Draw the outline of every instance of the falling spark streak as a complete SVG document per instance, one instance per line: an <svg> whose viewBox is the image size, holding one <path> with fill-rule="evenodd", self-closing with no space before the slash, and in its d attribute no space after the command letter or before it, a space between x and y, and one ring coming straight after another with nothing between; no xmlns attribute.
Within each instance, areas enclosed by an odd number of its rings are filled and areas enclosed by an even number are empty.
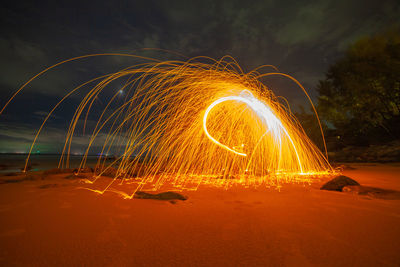
<svg viewBox="0 0 400 267"><path fill-rule="evenodd" d="M247 154L232 149L227 146L222 144L210 135L208 131L206 126L207 118L209 113L216 105L226 101L234 100L245 103L255 111L260 117L264 119L264 123L266 123L269 129L273 134L275 139L280 143L280 131L283 131L287 137L290 141L295 151L301 173L303 173L303 170L300 158L297 151L296 147L293 142L289 134L285 128L280 121L266 105L260 101L255 98L250 92L246 90L241 92L242 95L246 92L248 96L232 96L224 97L217 100L210 105L207 109L204 116L203 121L203 125L204 131L208 138L216 144L224 148L229 151L242 156L247 156Z"/></svg>
<svg viewBox="0 0 400 267"><path fill-rule="evenodd" d="M67 94L53 107L35 135L30 150L32 152L38 138L48 119L62 103L74 93L95 84L77 107L69 126L60 161L59 167L68 167L73 138L80 121L84 121L83 128L87 133L89 129L86 122L90 116L97 116L97 123L90 131L89 140L79 168L86 167L87 157L94 145L98 145L101 149L93 177L86 182L94 186L90 190L102 194L108 191L117 193L126 198L133 198L136 190L156 190L165 185L171 185L180 190L195 190L201 185L212 185L226 188L238 184L246 187L263 185L281 188L281 183L292 182L310 182L313 177L332 174L333 170L323 153L312 143L288 108L281 104L268 87L258 80L262 77L275 75L286 77L294 81L304 92L310 101L308 94L298 81L286 74L281 73L274 67L269 65L275 72L259 74L260 68L245 74L233 58L225 57L218 61L207 58L195 58L185 62L175 61L160 61L131 55L113 54L99 54L78 57L58 63L41 72L26 83L7 101L5 106L0 110L0 115L17 94L37 77L55 67L70 61L96 56L123 56L147 60L148 63L134 65L117 72L98 77L76 87ZM128 78L124 85L104 105L103 111L98 114L91 111L94 106L103 105L101 93L114 81L124 77ZM116 160L108 163L105 154L116 154ZM106 185L100 186L98 179L106 179ZM28 167L30 152L25 162ZM203 63L207 59L213 63ZM320 123L316 113L316 122ZM112 175L112 179L103 177ZM99 141L101 135L106 137ZM325 144L321 127L322 139Z"/></svg>

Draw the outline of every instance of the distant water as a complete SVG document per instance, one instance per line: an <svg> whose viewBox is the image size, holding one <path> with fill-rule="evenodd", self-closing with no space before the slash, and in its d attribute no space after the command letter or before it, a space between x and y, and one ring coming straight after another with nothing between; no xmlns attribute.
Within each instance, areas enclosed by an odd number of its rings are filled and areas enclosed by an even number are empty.
<svg viewBox="0 0 400 267"><path fill-rule="evenodd" d="M24 167L27 156L26 154L0 154L0 172L16 172L20 171ZM33 154L30 158L29 164L31 167L31 171L39 171L48 169L57 168L61 155L51 155ZM70 168L75 168L79 167L82 157L81 155L70 155ZM97 161L98 156L88 156L87 162L86 166L90 166L93 167Z"/></svg>

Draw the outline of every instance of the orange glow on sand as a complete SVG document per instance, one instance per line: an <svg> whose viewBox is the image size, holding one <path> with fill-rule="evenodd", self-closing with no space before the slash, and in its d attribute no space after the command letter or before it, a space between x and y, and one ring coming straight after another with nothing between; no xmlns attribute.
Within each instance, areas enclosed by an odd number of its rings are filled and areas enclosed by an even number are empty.
<svg viewBox="0 0 400 267"><path fill-rule="evenodd" d="M101 194L107 191L117 192L126 198L132 198L137 190L157 190L166 185L171 185L178 190L195 190L201 185L210 185L228 188L235 185L252 186L271 186L280 188L281 184L295 182L310 182L318 176L333 174L333 170L324 154L309 140L301 126L287 107L283 105L267 86L260 82L260 78L273 75L287 77L300 86L310 100L305 90L292 76L278 72L273 66L266 66L245 74L231 57L224 57L219 61L209 60L213 63L199 63L199 58L185 62L148 60L149 63L132 66L123 70L93 79L73 89L54 106L39 129L30 149L31 152L42 129L51 115L64 100L84 86L95 84L82 100L71 121L58 167L64 168L69 166L69 158L74 135L81 120L85 121L83 127L87 132L86 123L89 114L97 117L97 123L92 131L79 168L84 168L92 147L104 132L106 137L101 140L102 148L101 155L113 153L119 156L111 162L104 156L99 156L92 179L86 181L90 190ZM127 78L125 84L108 101L99 115L90 113L101 91L111 88L110 83L121 78ZM46 71L71 60L66 60L51 67L40 73L18 90L3 108L1 113L14 97L31 81ZM116 108L110 108L123 95L125 100ZM275 72L259 74L260 69L273 68ZM112 179L102 177L113 170ZM73 60L97 55L89 55L72 59ZM319 123L317 113L315 123ZM29 155L25 164L29 165ZM122 56L136 57L131 55L117 55Z"/></svg>

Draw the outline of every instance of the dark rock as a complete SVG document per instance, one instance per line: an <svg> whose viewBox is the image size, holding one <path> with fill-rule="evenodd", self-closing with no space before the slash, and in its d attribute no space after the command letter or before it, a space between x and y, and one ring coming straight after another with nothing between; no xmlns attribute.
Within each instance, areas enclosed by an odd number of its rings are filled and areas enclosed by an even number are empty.
<svg viewBox="0 0 400 267"><path fill-rule="evenodd" d="M134 196L135 198L140 199L147 199L166 200L185 200L188 198L178 193L170 191L156 194L152 194L145 192L141 191L137 191Z"/></svg>
<svg viewBox="0 0 400 267"><path fill-rule="evenodd" d="M342 191L343 187L351 185L360 185L358 182L346 176L341 175L334 178L323 185L320 189L323 190L338 191Z"/></svg>
<svg viewBox="0 0 400 267"><path fill-rule="evenodd" d="M400 161L400 140L396 140L386 144L363 146L364 147L354 146L348 146L334 152L330 152L329 155L330 159L339 162L396 162Z"/></svg>

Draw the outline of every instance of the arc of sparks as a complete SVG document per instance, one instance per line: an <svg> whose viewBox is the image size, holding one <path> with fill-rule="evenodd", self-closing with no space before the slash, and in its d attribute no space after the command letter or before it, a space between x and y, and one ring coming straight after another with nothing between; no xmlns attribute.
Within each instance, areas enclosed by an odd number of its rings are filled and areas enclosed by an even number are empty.
<svg viewBox="0 0 400 267"><path fill-rule="evenodd" d="M33 77L15 92L0 111L0 115L14 98L31 82L51 69L71 61L98 56L123 56L149 61L136 63L121 70L92 79L76 87L65 95L51 110L36 133L27 156L25 166L26 171L31 154L41 132L51 115L74 93L82 90L86 94L81 100L70 122L59 163L60 168L69 167L72 144L82 120L84 132L90 130L91 134L77 170L83 169L87 164L89 154L97 145L102 149L95 166L92 179L88 178L87 183L93 184L108 172L112 173L113 178L104 186L88 189L101 194L107 191L115 192L126 198L133 198L137 190L159 190L164 184L182 190L195 190L202 184L228 187L234 184L251 185L257 186L263 184L280 186L279 182L308 181L311 176L332 174L333 170L328 161L306 135L300 124L292 114L289 108L280 103L271 90L260 81L262 77L278 75L291 79L302 89L311 102L310 98L302 85L291 76L281 73L271 65L275 72L261 73L256 69L246 74L234 59L228 56L216 60L206 57L191 58L186 61L164 61L132 55L111 53L88 55L65 60L47 68ZM119 99L117 93L105 103L102 112L97 112L95 100L115 81L120 79L124 81L123 89L125 93L124 98ZM227 141L219 140L210 128L209 115L216 106L227 101L224 106L228 118L222 118L219 124L214 125L216 129L228 132ZM96 123L93 127L85 127L90 113ZM119 187L124 183L129 184L129 193ZM108 162L107 153L115 154L115 160ZM230 152L221 154L216 145ZM228 136L236 130L236 126L240 129L236 136ZM250 148L243 150L244 144L236 144L238 139ZM219 179L221 172L225 173L223 179ZM236 179L224 179L233 175ZM210 139L205 141L204 134ZM322 134L322 128L316 113ZM239 156L233 158L231 153Z"/></svg>
<svg viewBox="0 0 400 267"><path fill-rule="evenodd" d="M251 92L247 90L243 90L239 96L229 96L220 98L215 101L207 108L203 117L203 129L207 137L213 142L217 145L229 151L238 155L246 157L247 154L238 151L223 144L217 140L208 132L207 125L207 119L210 112L215 106L221 103L228 101L237 101L242 102L248 105L259 117L263 119L269 129L275 138L280 144L281 140L281 134L280 130L282 130L289 140L294 149L300 170L301 173L303 173L303 169L299 154L295 145L293 141L288 132L281 122L274 114L268 106L253 96Z"/></svg>

